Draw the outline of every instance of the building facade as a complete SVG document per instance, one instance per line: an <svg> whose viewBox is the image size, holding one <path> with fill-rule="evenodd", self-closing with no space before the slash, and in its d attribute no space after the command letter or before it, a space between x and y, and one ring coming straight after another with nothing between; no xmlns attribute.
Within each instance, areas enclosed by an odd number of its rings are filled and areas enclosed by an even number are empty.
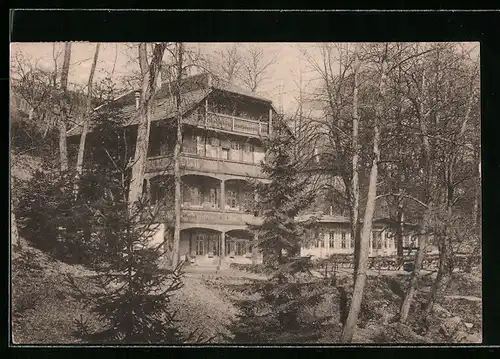
<svg viewBox="0 0 500 359"><path fill-rule="evenodd" d="M258 262L262 257L250 246L255 236L247 230L247 223L258 224L261 219L255 216L252 207L255 195L252 186L252 181L267 181L260 168L260 163L265 157L262 141L273 131L273 119L277 119L277 113L269 100L224 83L214 81L208 74L187 77L183 84L182 99L183 128L180 164L182 185L180 254L182 258L199 265L219 265L233 262L244 263ZM159 230L154 236L154 242L173 243L173 151L176 140L175 113L176 108L172 97L164 86L157 91L152 119L147 160L145 167L143 190L152 204L162 206ZM137 127L135 93L130 93L117 100L121 108L121 114L131 117L126 126ZM75 127L67 134L76 143L82 129Z"/></svg>
<svg viewBox="0 0 500 359"><path fill-rule="evenodd" d="M310 255L313 259L318 258L326 258L334 254L354 254L354 239L352 238L349 218L341 216L323 215L318 218L314 235L312 240L301 248L301 255L306 256ZM378 219L373 221L373 227L369 242L369 256L393 256L397 255L397 248L395 231L389 220L383 219ZM404 225L403 244L403 248L418 248L418 239L414 225Z"/></svg>
<svg viewBox="0 0 500 359"><path fill-rule="evenodd" d="M268 181L260 168L261 161L266 159L262 141L274 131L278 115L270 100L213 79L207 73L186 78L182 87L182 145L180 161L181 179L181 206L180 257L193 264L202 266L225 265L232 263L258 263L262 261L262 255L251 245L255 237L247 228L247 224L258 224L263 221L253 210L255 195L251 185L255 181ZM173 201L174 195L173 162L173 152L176 139L176 105L168 89L168 83L157 90L152 117L148 152L143 184L143 192L149 199L151 205L161 207L156 234L152 237L155 244L165 243L165 251L169 251L173 242L174 222ZM348 220L344 217L323 216L318 225L318 235L312 244L301 249L302 254L320 258L336 253L351 253L353 249ZM136 92L131 92L114 101L120 109L120 115L127 118L125 125L133 131L137 129L138 96ZM392 254L395 250L394 243L379 226L375 230L370 253ZM69 143L78 143L82 126L77 126L68 132Z"/></svg>

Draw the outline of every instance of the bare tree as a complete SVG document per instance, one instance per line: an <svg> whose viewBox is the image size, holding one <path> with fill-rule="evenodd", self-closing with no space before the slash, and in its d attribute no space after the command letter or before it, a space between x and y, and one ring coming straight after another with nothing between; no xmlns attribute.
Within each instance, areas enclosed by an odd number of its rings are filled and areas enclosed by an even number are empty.
<svg viewBox="0 0 500 359"><path fill-rule="evenodd" d="M179 261L180 237L181 215L181 185L180 162L180 155L182 143L182 126L181 95L182 77L184 69L183 57L184 55L184 43L176 43L176 75L175 90L176 112L176 129L177 127L176 140L174 150L174 178L175 192L174 197L175 207L174 211L175 219L175 223L173 243L173 250L172 265L176 267Z"/></svg>
<svg viewBox="0 0 500 359"><path fill-rule="evenodd" d="M216 66L221 78L229 82L233 82L241 75L241 71L243 67L243 57L241 53L237 44L233 44L230 48L225 48L221 50L215 52L216 59L215 60Z"/></svg>
<svg viewBox="0 0 500 359"><path fill-rule="evenodd" d="M401 323L405 323L408 317L410 306L417 288L418 277L423 263L427 245L428 233L428 216L430 196L430 189L433 173L433 169L431 161L431 148L429 140L429 135L427 125L427 115L426 100L427 94L426 69L422 68L421 83L419 101L419 106L417 114L422 136L422 153L424 173L424 187L422 193L422 202L425 206L425 210L420 225L419 248L418 248L413 269L405 296L402 303L399 314Z"/></svg>
<svg viewBox="0 0 500 359"><path fill-rule="evenodd" d="M372 163L369 178L369 185L361 235L358 270L354 286L354 289L348 315L341 334L341 342L351 342L354 332L363 297L364 288L366 280L369 250L369 240L371 235L373 218L376 204L377 190L378 169L380 158L380 122L384 113L385 91L385 81L387 73L387 67L388 45L385 44L381 56L381 66L377 100L375 107L376 112L374 117L373 130L373 134Z"/></svg>
<svg viewBox="0 0 500 359"><path fill-rule="evenodd" d="M79 148L77 157L76 170L78 175L81 175L83 170L83 163L85 148L86 138L88 133L91 114L92 109L91 106L92 98L93 94L92 89L93 80L98 58L99 54L100 47L100 43L96 43L95 52L94 57L89 76L87 86L87 91L86 108L84 117L82 135L81 133Z"/></svg>
<svg viewBox="0 0 500 359"><path fill-rule="evenodd" d="M66 41L65 47L62 71L61 76L61 89L63 98L62 105L62 113L59 119L59 141L60 163L60 167L63 172L68 169L68 154L66 137L67 127L67 122L69 115L68 90L67 90L69 69L71 56L71 43Z"/></svg>
<svg viewBox="0 0 500 359"><path fill-rule="evenodd" d="M270 78L269 70L277 62L277 55L269 59L265 59L265 54L263 48L251 47L243 56L243 61L241 79L244 84L250 91L255 92L259 89L266 80Z"/></svg>
<svg viewBox="0 0 500 359"><path fill-rule="evenodd" d="M151 112L153 104L152 100L156 89L156 82L164 52L167 44L165 43L157 43L154 48L150 63L148 63L146 43L140 43L138 46L138 55L140 68L142 76L142 86L140 96L140 102L138 112L138 116L140 120L137 132L137 137L134 160L132 170L129 193L129 203L132 204L136 202L142 192L143 176L149 140L150 125L151 119Z"/></svg>
<svg viewBox="0 0 500 359"><path fill-rule="evenodd" d="M354 239L355 246L355 258L359 256L360 243L359 228L359 198L360 194L359 175L359 154L360 150L359 139L359 121L360 119L358 111L358 80L360 67L359 54L359 45L356 45L354 56L353 79L354 82L353 87L352 122L352 170L351 191L350 189L351 199L350 213L351 219L351 235ZM354 274L354 281L356 281L359 263L356 259L355 261Z"/></svg>
<svg viewBox="0 0 500 359"><path fill-rule="evenodd" d="M452 251L451 234L452 221L454 209L453 208L457 200L456 191L457 186L462 180L457 180L457 174L459 159L463 151L464 144L463 139L471 118L472 108L477 96L478 62L476 62L470 75L469 83L464 98L465 111L461 120L457 121L458 129L450 129L450 141L447 141L448 145L444 153L443 160L443 187L444 195L440 197L444 199L445 216L443 224L439 226L438 235L439 261L438 273L432 286L423 313L428 314L432 310L437 293L442 285L451 274L453 257ZM455 118L460 119L461 115Z"/></svg>

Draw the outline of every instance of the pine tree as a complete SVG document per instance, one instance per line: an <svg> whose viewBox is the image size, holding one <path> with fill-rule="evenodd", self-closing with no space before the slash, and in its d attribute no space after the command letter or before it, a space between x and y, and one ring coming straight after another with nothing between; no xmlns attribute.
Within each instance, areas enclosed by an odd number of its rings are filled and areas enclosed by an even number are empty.
<svg viewBox="0 0 500 359"><path fill-rule="evenodd" d="M84 341L102 343L141 343L178 343L191 340L182 336L176 326L175 312L170 302L170 296L183 286L181 266L173 269L166 269L162 264L163 251L160 244L153 244L151 240L157 228L159 206L152 208L146 198L139 198L131 208L128 198L131 173L129 155L133 150L127 145L125 129L111 121L106 121L95 129L90 149L95 152L92 157L94 161L86 167L79 184L80 189L79 198L85 200L95 219L92 224L92 235L95 245L88 249L96 260L94 267L98 273L91 279L95 285L96 291L82 290L74 278L67 277L77 299L89 305L92 311L104 324L104 329L91 333L83 320L76 321L78 332Z"/></svg>
<svg viewBox="0 0 500 359"><path fill-rule="evenodd" d="M257 246L263 254L265 272L268 276L267 280L253 283L244 289L250 294L256 294L259 299L249 299L239 303L242 314L233 324L232 330L235 342L301 342L313 340L318 331L316 323L309 323L300 314L301 309L316 302L321 294L321 283L313 280L309 272L311 262L309 257L300 257L300 248L307 232L307 223L297 221L296 217L312 203L313 195L309 191L309 178L302 176L300 172L300 163L292 157L293 138L283 126L276 131L276 136L265 143L268 156L266 163L262 163L262 169L268 176L270 183L255 183L258 196L256 207L264 219L262 225L250 225L250 229L258 234Z"/></svg>

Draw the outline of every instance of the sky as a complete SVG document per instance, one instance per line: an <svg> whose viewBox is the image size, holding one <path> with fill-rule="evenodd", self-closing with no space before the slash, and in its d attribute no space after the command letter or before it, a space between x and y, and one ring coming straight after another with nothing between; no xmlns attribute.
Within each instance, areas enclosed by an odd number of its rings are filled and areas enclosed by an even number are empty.
<svg viewBox="0 0 500 359"><path fill-rule="evenodd" d="M238 43L238 48L244 48L250 46L258 46L264 50L264 57L271 58L276 56L276 62L269 70L271 79L264 83L258 92L272 100L275 107L287 113L293 113L296 107L300 79L304 91L310 91L317 82L317 76L311 69L303 53L305 51L313 60L319 60L320 56L317 43ZM131 60L138 54L136 49L131 44L121 43L101 43L98 65L96 69L95 82L112 72L114 66L114 77L124 76L139 65ZM60 43L44 43L11 43L11 57L19 52L40 66L49 69L54 69L54 58L53 53L54 49L60 67L62 63L64 45ZM73 42L72 47L72 52L69 77L69 82L82 85L87 82L95 49L95 43L83 42ZM233 46L233 43L191 43L186 45L199 50L204 54L212 55L218 50ZM474 43L469 46L477 46L477 55L479 52L479 43Z"/></svg>
<svg viewBox="0 0 500 359"><path fill-rule="evenodd" d="M270 79L263 84L259 92L273 100L274 105L279 108L283 106L284 112L293 111L296 104L295 99L297 95L299 78L301 73L304 86L309 81L313 79L314 74L307 70L306 61L301 53L302 49L307 48L309 52L314 51L316 44L282 43L260 43L259 47L263 48L265 56L269 58L276 56L277 61L270 69ZM95 82L104 77L106 73L111 73L116 60L114 76L123 76L138 65L130 60L136 55L136 50L122 43L101 43L98 65L96 69ZM69 82L82 85L87 82L95 49L95 43L81 42L74 42L72 46L72 51L69 78ZM41 67L49 69L54 69L53 43L12 43L11 48L11 56L20 52ZM226 47L230 47L233 43L208 43L196 44L188 44L199 49L202 53L211 54ZM59 69L62 63L63 51L63 43L55 43ZM250 46L249 44L241 43L238 47Z"/></svg>

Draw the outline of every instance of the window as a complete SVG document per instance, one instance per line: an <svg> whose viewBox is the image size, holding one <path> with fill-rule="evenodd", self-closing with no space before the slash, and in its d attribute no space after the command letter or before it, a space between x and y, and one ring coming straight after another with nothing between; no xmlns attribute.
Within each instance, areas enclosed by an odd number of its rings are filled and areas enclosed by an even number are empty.
<svg viewBox="0 0 500 359"><path fill-rule="evenodd" d="M373 240L373 248L376 249L381 249L382 247L382 245L381 232L379 231L375 232L374 231Z"/></svg>
<svg viewBox="0 0 500 359"><path fill-rule="evenodd" d="M246 143L243 145L243 149L242 160L245 162L253 162L253 159L254 147L252 144Z"/></svg>
<svg viewBox="0 0 500 359"><path fill-rule="evenodd" d="M196 154L197 152L197 136L194 134L188 134L190 135L186 135L183 139L182 148L182 152L192 154Z"/></svg>
<svg viewBox="0 0 500 359"><path fill-rule="evenodd" d="M189 205L197 205L197 206L201 205L201 192L199 187L194 186L184 185L183 192L183 196L182 203Z"/></svg>
<svg viewBox="0 0 500 359"><path fill-rule="evenodd" d="M231 149L234 150L241 150L241 144L239 142L235 141L231 141Z"/></svg>
<svg viewBox="0 0 500 359"><path fill-rule="evenodd" d="M343 249L347 248L347 239L346 232L342 232L341 235L341 248Z"/></svg>
<svg viewBox="0 0 500 359"><path fill-rule="evenodd" d="M229 160L229 149L226 148L222 148L221 152L220 157L225 160Z"/></svg>
<svg viewBox="0 0 500 359"><path fill-rule="evenodd" d="M219 145L219 143L218 139L214 137L209 137L211 138L207 138L206 155L208 157L216 158Z"/></svg>
<svg viewBox="0 0 500 359"><path fill-rule="evenodd" d="M243 147L243 150L246 152L254 152L254 146L252 145L253 144L245 143Z"/></svg>
<svg viewBox="0 0 500 359"><path fill-rule="evenodd" d="M238 207L237 192L234 190L228 190L227 193L227 206L228 204L230 208L236 208Z"/></svg>
<svg viewBox="0 0 500 359"><path fill-rule="evenodd" d="M208 198L209 202L214 208L218 207L218 192L216 188L210 188L209 190L209 194Z"/></svg>
<svg viewBox="0 0 500 359"><path fill-rule="evenodd" d="M329 247L333 249L335 248L334 232L330 232L328 233L329 241Z"/></svg>
<svg viewBox="0 0 500 359"><path fill-rule="evenodd" d="M160 183L153 181L151 183L151 204L155 205L165 201L166 197L166 192L164 186Z"/></svg>
<svg viewBox="0 0 500 359"><path fill-rule="evenodd" d="M236 243L235 254L239 256L242 256L246 254L247 250L247 246L245 241L239 241L237 242Z"/></svg>
<svg viewBox="0 0 500 359"><path fill-rule="evenodd" d="M208 243L209 241L208 251L213 255L218 256L219 254L219 243L220 245L219 239L219 235L217 234L211 234L210 233Z"/></svg>
<svg viewBox="0 0 500 359"><path fill-rule="evenodd" d="M198 234L196 237L196 255L205 255L205 236L201 234Z"/></svg>
<svg viewBox="0 0 500 359"><path fill-rule="evenodd" d="M205 144L205 140L204 136L199 136L201 135L197 136L197 152L198 156L205 156L205 150L206 148Z"/></svg>

